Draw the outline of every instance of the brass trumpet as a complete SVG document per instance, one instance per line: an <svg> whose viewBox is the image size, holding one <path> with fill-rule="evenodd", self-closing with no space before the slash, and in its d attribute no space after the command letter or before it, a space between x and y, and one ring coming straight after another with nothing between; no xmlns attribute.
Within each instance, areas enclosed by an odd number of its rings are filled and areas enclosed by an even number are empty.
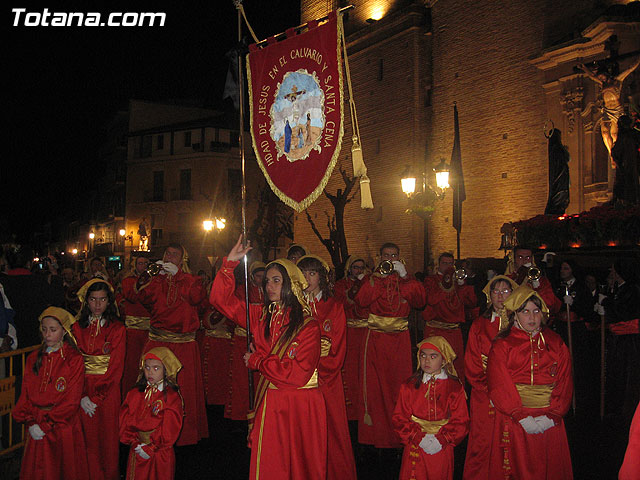
<svg viewBox="0 0 640 480"><path fill-rule="evenodd" d="M391 274L394 270L395 269L393 263L389 260L385 260L380 263L376 269L380 274L386 275Z"/></svg>
<svg viewBox="0 0 640 480"><path fill-rule="evenodd" d="M456 270L454 274L456 280L464 280L469 276L464 268L459 268L461 269Z"/></svg>
<svg viewBox="0 0 640 480"><path fill-rule="evenodd" d="M533 282L539 280L541 277L542 273L540 269L537 267L533 266L528 269L526 276L529 282Z"/></svg>
<svg viewBox="0 0 640 480"><path fill-rule="evenodd" d="M390 260L383 260L378 266L375 271L379 273L384 275L388 275L394 272L395 268L393 262ZM406 265L403 259L399 261L404 265Z"/></svg>
<svg viewBox="0 0 640 480"><path fill-rule="evenodd" d="M146 271L147 274L152 277L157 275L161 272L163 268L163 264L154 263L150 263L147 268Z"/></svg>

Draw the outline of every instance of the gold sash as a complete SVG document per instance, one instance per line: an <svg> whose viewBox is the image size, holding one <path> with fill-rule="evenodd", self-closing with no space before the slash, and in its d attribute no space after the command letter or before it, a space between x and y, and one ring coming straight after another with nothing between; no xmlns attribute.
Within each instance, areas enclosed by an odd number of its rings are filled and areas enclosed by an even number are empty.
<svg viewBox="0 0 640 480"><path fill-rule="evenodd" d="M405 331L408 329L408 317L387 317L375 315L370 313L367 321L367 325L370 330L386 333L393 333Z"/></svg>
<svg viewBox="0 0 640 480"><path fill-rule="evenodd" d="M319 370L315 369L311 377L307 383L303 386L302 387L298 387L298 389L308 389L317 388L318 386L318 371ZM268 388L271 389L278 389L277 387L270 382Z"/></svg>
<svg viewBox="0 0 640 480"><path fill-rule="evenodd" d="M139 439L142 443L146 444L150 444L151 442L151 434L156 430L154 429L155 430L145 431L139 431L138 434Z"/></svg>
<svg viewBox="0 0 640 480"><path fill-rule="evenodd" d="M434 328L450 330L456 329L460 328L460 323L455 323L443 322L435 320L430 320L426 322L427 327L428 326Z"/></svg>
<svg viewBox="0 0 640 480"><path fill-rule="evenodd" d="M92 375L102 375L106 373L108 368L110 358L110 354L102 355L89 355L83 354L85 367L85 373Z"/></svg>
<svg viewBox="0 0 640 480"><path fill-rule="evenodd" d="M232 339L232 333L224 329L217 330L211 329L205 329L204 334L205 332L205 336L216 338Z"/></svg>
<svg viewBox="0 0 640 480"><path fill-rule="evenodd" d="M141 330L149 330L150 326L150 317L143 317L126 315L125 320L125 324L126 328Z"/></svg>
<svg viewBox="0 0 640 480"><path fill-rule="evenodd" d="M436 420L432 421L426 420L416 417L413 414L410 419L419 425L420 425L422 432L429 434L437 434L441 427L448 423L448 419Z"/></svg>
<svg viewBox="0 0 640 480"><path fill-rule="evenodd" d="M550 406L550 398L555 384L545 385L514 384L521 398L523 406L527 408L544 408Z"/></svg>
<svg viewBox="0 0 640 480"><path fill-rule="evenodd" d="M41 407L43 406L37 406L38 409L44 411L51 411L53 407L51 406Z"/></svg>
<svg viewBox="0 0 640 480"><path fill-rule="evenodd" d="M236 325L233 334L234 332L234 336L238 336L245 337L247 336L247 333L246 329Z"/></svg>
<svg viewBox="0 0 640 480"><path fill-rule="evenodd" d="M364 328L368 326L368 319L347 319L347 327L352 328Z"/></svg>
<svg viewBox="0 0 640 480"><path fill-rule="evenodd" d="M329 355L332 343L330 338L326 337L321 337L321 357L325 357Z"/></svg>
<svg viewBox="0 0 640 480"><path fill-rule="evenodd" d="M149 335L149 340L172 343L186 343L190 342L195 341L196 336L195 332L191 332L181 333L171 332L151 327L150 326Z"/></svg>

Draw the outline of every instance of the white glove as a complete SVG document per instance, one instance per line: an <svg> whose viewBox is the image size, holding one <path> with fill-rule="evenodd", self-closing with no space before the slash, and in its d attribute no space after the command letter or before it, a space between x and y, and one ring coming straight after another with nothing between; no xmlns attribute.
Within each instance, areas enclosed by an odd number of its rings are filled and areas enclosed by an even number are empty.
<svg viewBox="0 0 640 480"><path fill-rule="evenodd" d="M563 298L564 303L570 306L573 304L574 300L572 296L570 295L565 295Z"/></svg>
<svg viewBox="0 0 640 480"><path fill-rule="evenodd" d="M40 440L44 438L45 434L39 426L38 424L33 424L35 425L31 425L28 429L29 433L34 440Z"/></svg>
<svg viewBox="0 0 640 480"><path fill-rule="evenodd" d="M602 316L605 315L605 310L603 306L598 303L594 305L594 310L597 314Z"/></svg>
<svg viewBox="0 0 640 480"><path fill-rule="evenodd" d="M529 434L535 434L542 433L543 429L542 431L541 427L531 415L520 420L519 422L525 431Z"/></svg>
<svg viewBox="0 0 640 480"><path fill-rule="evenodd" d="M141 448L147 444L138 444L135 448L134 450L137 455L146 460L147 460L151 457Z"/></svg>
<svg viewBox="0 0 640 480"><path fill-rule="evenodd" d="M405 265L401 262L399 260L395 260L392 262L394 266L394 270L398 273L401 278L403 278L407 275L407 271Z"/></svg>
<svg viewBox="0 0 640 480"><path fill-rule="evenodd" d="M437 453L442 450L442 446L435 436L435 435L431 434L427 434L421 442L421 446L423 450L426 454L432 455ZM422 441L426 442L424 446L422 446ZM424 441L428 436L429 440Z"/></svg>
<svg viewBox="0 0 640 480"><path fill-rule="evenodd" d="M428 450L430 449L431 444L435 438L436 437L432 434L425 434L421 441L420 440L419 446L424 452L428 454Z"/></svg>
<svg viewBox="0 0 640 480"><path fill-rule="evenodd" d="M533 280L531 283L533 289L535 289L539 288L540 284L540 281L538 280Z"/></svg>
<svg viewBox="0 0 640 480"><path fill-rule="evenodd" d="M172 263L168 262L165 262L163 266L163 272L167 272L168 274L173 276L173 275L177 274L178 270L178 267Z"/></svg>
<svg viewBox="0 0 640 480"><path fill-rule="evenodd" d="M84 412L90 417L92 417L95 413L95 412L97 405L93 402L92 402L88 396L83 396L80 402L80 405Z"/></svg>
<svg viewBox="0 0 640 480"><path fill-rule="evenodd" d="M554 421L545 415L540 416L534 418L534 419L536 423L541 429L541 433L542 433L555 425Z"/></svg>
<svg viewBox="0 0 640 480"><path fill-rule="evenodd" d="M366 274L362 273L360 274L356 277L356 278L361 281L364 277L365 275Z"/></svg>

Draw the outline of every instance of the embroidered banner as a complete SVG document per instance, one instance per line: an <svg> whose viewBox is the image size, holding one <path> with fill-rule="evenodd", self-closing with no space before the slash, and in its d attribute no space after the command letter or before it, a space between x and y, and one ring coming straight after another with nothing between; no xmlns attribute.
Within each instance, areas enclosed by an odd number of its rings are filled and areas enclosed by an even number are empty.
<svg viewBox="0 0 640 480"><path fill-rule="evenodd" d="M325 23L310 22L308 31L296 36L293 31L287 32L288 38L278 42L273 38L269 39L266 49L251 45L247 61L249 92L251 135L258 162L272 190L286 204L298 211L304 210L321 194L331 175L339 154L343 135L343 96L339 22L334 11Z"/></svg>

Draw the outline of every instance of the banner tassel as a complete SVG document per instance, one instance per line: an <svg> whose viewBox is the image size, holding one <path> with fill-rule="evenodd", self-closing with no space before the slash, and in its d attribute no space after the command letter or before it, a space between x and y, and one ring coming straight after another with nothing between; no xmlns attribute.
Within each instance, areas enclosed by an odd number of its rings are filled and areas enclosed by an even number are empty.
<svg viewBox="0 0 640 480"><path fill-rule="evenodd" d="M354 177L360 177L361 209L373 209L373 202L370 187L370 180L367 175L367 170L364 162L361 143L355 103L353 97L352 87L347 53L346 42L342 20L342 15L340 12L339 17L340 33L344 55L344 61L347 84L349 92L349 102L353 133L352 139L353 143L351 151L352 155L353 173Z"/></svg>
<svg viewBox="0 0 640 480"><path fill-rule="evenodd" d="M374 209L371 193L370 186L370 180L366 173L366 168L364 174L360 178L361 207L363 209Z"/></svg>

